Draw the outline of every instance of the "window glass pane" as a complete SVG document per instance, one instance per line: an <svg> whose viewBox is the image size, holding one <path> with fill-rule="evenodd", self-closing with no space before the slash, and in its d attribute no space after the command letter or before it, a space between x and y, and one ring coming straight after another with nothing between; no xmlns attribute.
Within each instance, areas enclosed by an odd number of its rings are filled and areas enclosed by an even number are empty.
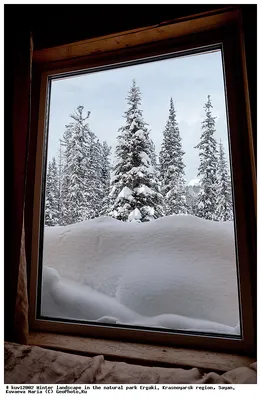
<svg viewBox="0 0 261 400"><path fill-rule="evenodd" d="M124 325L231 335L240 335L235 239L226 105L221 51L217 50L181 57L171 58L66 77L51 79L45 191L42 282L40 316L89 321L105 324Z"/></svg>

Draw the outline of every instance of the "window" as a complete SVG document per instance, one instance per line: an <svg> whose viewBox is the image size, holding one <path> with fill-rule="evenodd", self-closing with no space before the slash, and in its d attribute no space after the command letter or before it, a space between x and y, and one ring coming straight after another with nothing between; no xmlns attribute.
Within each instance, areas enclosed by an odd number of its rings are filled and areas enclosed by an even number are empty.
<svg viewBox="0 0 261 400"><path fill-rule="evenodd" d="M243 85L238 85L238 76L242 77L236 12L202 18L203 26L211 32L189 36L195 31L179 33L187 24L182 22L161 28L162 40L155 43L146 30L137 37L141 41L129 49L115 50L115 41L107 41L107 50L113 50L111 54L104 51L99 55L92 55L60 61L55 64L43 62L44 51L35 55L41 80L34 213L34 230L32 251L31 304L31 327L39 329L79 333L97 336L119 338L235 350L253 350L254 338L252 315L250 270L247 237L247 216L244 193L245 185L241 171L247 152L241 153L247 130L246 112L240 113L244 97ZM195 93L194 105L188 107L188 113L204 111L196 119L205 122L192 141L185 143L187 158L187 177L185 173L183 143L189 135L179 133L178 112L175 108L175 92L171 101L171 83L168 92L162 89L169 72L173 69L186 72L192 83L188 91L180 77L184 94ZM206 71L209 63L220 101L220 128L216 130L215 110L208 88L202 105L196 99L200 92L195 83L201 75L191 78L191 64L200 71ZM92 128L88 102L85 110L80 102L74 105L75 113L66 122L56 114L66 110L68 90L76 91L85 84L97 109L96 130ZM213 193L218 194L226 174L227 191L231 191L225 202L226 214L220 197L214 208L209 208L211 185L216 185ZM162 131L166 140L171 136L180 150L178 166L168 164L168 146L162 145ZM180 171L178 189L169 187L169 173L175 169ZM110 145L116 154L110 187L108 178L109 164L113 159L108 156ZM141 108L154 121L155 138L148 130ZM53 141L57 131L60 156L58 164L50 158L55 152ZM151 80L143 87L148 94L142 99L139 88L151 75ZM100 140L107 140L109 146L99 144L97 130L104 133ZM213 131L219 132L225 142L219 145L211 139L221 139ZM127 105L123 100L123 91L128 86L129 90ZM230 174L233 178L234 208L233 212ZM230 153L231 172L223 154ZM212 149L212 161L205 153L206 146ZM164 93L166 98L165 122L162 109ZM120 137L111 134L122 126ZM197 162L199 169L192 164L198 150ZM182 102L193 102L193 94ZM193 180L201 170L200 182ZM103 118L102 113L109 107L110 112ZM118 36L125 46L126 36ZM58 121L68 126L64 132ZM154 36L158 29L153 28L150 33ZM137 81L129 82L131 74ZM177 92L182 89L172 83ZM173 83L175 74L171 73L170 78ZM55 53L51 51L48 57L52 58ZM209 27L215 22L215 30ZM132 159L133 165L126 169ZM216 179L209 176L215 172ZM158 163L156 153L160 154Z"/></svg>

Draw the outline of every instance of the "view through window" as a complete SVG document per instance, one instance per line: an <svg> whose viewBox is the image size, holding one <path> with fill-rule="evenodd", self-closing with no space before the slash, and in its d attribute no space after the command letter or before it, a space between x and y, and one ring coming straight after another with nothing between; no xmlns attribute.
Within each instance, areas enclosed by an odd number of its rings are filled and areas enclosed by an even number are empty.
<svg viewBox="0 0 261 400"><path fill-rule="evenodd" d="M108 324L232 335L240 335L239 311L233 207L225 94L221 50L182 56L99 71L51 79L50 94L44 220L41 316L94 322Z"/></svg>

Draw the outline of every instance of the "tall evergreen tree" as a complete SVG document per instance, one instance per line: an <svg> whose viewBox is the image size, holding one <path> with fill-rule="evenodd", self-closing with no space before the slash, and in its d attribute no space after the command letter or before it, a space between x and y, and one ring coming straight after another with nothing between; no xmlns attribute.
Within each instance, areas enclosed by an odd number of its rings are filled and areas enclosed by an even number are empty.
<svg viewBox="0 0 261 400"><path fill-rule="evenodd" d="M88 133L88 152L86 160L86 169L87 201L85 215L85 219L95 218L99 216L101 212L103 197L102 167L102 147L99 141L94 133L89 130Z"/></svg>
<svg viewBox="0 0 261 400"><path fill-rule="evenodd" d="M101 214L105 216L108 212L110 204L109 203L110 182L111 168L110 155L111 157L111 146L108 146L107 142L105 140L102 144L101 161L101 175L102 193L103 193L102 197Z"/></svg>
<svg viewBox="0 0 261 400"><path fill-rule="evenodd" d="M64 143L62 139L59 139L58 159L57 171L58 187L58 205L59 219L59 223L57 224L62 225L63 223L62 204L62 185L63 179L64 159Z"/></svg>
<svg viewBox="0 0 261 400"><path fill-rule="evenodd" d="M217 220L215 215L216 211L217 183L217 166L218 162L217 155L217 143L214 136L215 130L215 117L212 116L211 108L213 108L210 97L208 94L208 98L204 108L205 109L206 117L202 123L202 132L199 144L195 148L199 149L200 164L198 170L198 175L201 180L201 190L197 198L197 216L210 220Z"/></svg>
<svg viewBox="0 0 261 400"><path fill-rule="evenodd" d="M182 149L182 145L178 125L176 119L176 115L172 97L170 103L169 115L163 135L163 140L159 157L161 184L161 191L164 197L166 215L178 214L187 212L185 185L185 167L183 160L184 151Z"/></svg>
<svg viewBox="0 0 261 400"><path fill-rule="evenodd" d="M152 165L157 171L158 173L158 168L156 152L155 145L152 139L150 139L150 143L151 149L150 148L151 153L150 158L151 156L151 161Z"/></svg>
<svg viewBox="0 0 261 400"><path fill-rule="evenodd" d="M72 134L70 146L71 150L69 158L70 179L68 197L69 195L69 202L71 205L70 213L71 219L71 223L79 222L83 220L85 215L86 207L86 184L85 180L86 174L85 162L87 154L86 143L85 120L88 119L83 117L83 107L79 106L75 112L69 116L75 121L72 127Z"/></svg>
<svg viewBox="0 0 261 400"><path fill-rule="evenodd" d="M217 198L216 215L216 219L220 221L227 221L233 219L233 204L232 200L231 179L228 170L228 165L225 156L223 144L220 139L219 148L219 153L217 175L217 182L218 180L217 189Z"/></svg>
<svg viewBox="0 0 261 400"><path fill-rule="evenodd" d="M200 188L197 184L192 186L190 185L186 185L185 188L186 199L187 209L187 213L193 215L197 215L197 197L200 190Z"/></svg>
<svg viewBox="0 0 261 400"><path fill-rule="evenodd" d="M45 225L50 226L56 226L59 222L59 202L58 179L58 174L56 162L55 158L53 157L52 161L48 163L48 166L46 178L46 191L45 193L46 197L45 204Z"/></svg>
<svg viewBox="0 0 261 400"><path fill-rule="evenodd" d="M145 222L163 216L162 198L158 181L153 164L152 149L152 145L147 126L143 119L142 110L140 109L141 99L141 94L139 88L133 79L133 83L127 98L128 108L125 114L125 124L119 129L118 144L116 148L116 161L113 172L112 184L110 193L111 205L109 215L115 218L125 221L130 221L135 220L141 222Z"/></svg>
<svg viewBox="0 0 261 400"><path fill-rule="evenodd" d="M89 111L86 117L83 117L83 106L79 106L74 114L69 115L74 120L70 124L66 126L66 131L63 138L65 144L63 177L62 188L62 221L65 225L77 222L97 216L97 210L99 207L101 194L100 193L100 180L98 160L100 157L100 146L94 133L90 131L88 123L86 121L90 115Z"/></svg>
<svg viewBox="0 0 261 400"><path fill-rule="evenodd" d="M70 187L71 179L70 181L71 171L71 167L70 163L71 157L71 144L73 128L73 123L69 123L71 124L66 125L66 129L64 133L62 142L64 146L64 151L62 167L61 178L61 197L60 195L61 200L60 225L67 225L72 223L71 210L72 205L70 201L70 197L69 195L70 191Z"/></svg>

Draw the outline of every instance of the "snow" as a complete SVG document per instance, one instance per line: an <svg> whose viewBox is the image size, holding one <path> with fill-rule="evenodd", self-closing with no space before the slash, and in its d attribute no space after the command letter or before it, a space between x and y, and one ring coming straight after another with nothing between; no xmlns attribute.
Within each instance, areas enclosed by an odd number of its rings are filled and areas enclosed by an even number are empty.
<svg viewBox="0 0 261 400"><path fill-rule="evenodd" d="M108 314L113 318L119 319L123 322L139 317L137 316L139 315L122 305L113 298L98 292L85 285L67 279L61 278L59 274L54 268L44 267L43 272L43 281L42 285L43 295L43 302L41 311L43 316L66 318L86 320L95 320L102 318Z"/></svg>
<svg viewBox="0 0 261 400"><path fill-rule="evenodd" d="M146 195L148 194L152 194L155 192L147 186L145 185L141 185L140 187L136 189L136 193L138 194L142 194Z"/></svg>
<svg viewBox="0 0 261 400"><path fill-rule="evenodd" d="M143 208L148 215L153 216L154 216L155 212L155 209L153 207L149 206L144 206Z"/></svg>
<svg viewBox="0 0 261 400"><path fill-rule="evenodd" d="M144 139L145 135L145 133L143 129L139 129L135 132L135 136L140 138L143 139ZM134 124L134 121L133 122Z"/></svg>
<svg viewBox="0 0 261 400"><path fill-rule="evenodd" d="M124 198L130 200L132 200L133 199L132 192L129 188L125 186L121 191L118 196L118 198Z"/></svg>
<svg viewBox="0 0 261 400"><path fill-rule="evenodd" d="M141 218L141 214L139 209L137 208L136 208L129 214L128 221L131 222L136 221L140 222Z"/></svg>
<svg viewBox="0 0 261 400"><path fill-rule="evenodd" d="M63 227L46 227L44 236L42 313L46 316L91 320L107 323L126 324L142 326L154 326L175 329L195 330L205 332L239 333L239 314L233 222L222 223L202 219L189 215L176 215L160 218L146 223L132 224L107 217L102 217Z"/></svg>
<svg viewBox="0 0 261 400"><path fill-rule="evenodd" d="M199 331L221 333L239 334L238 327L232 327L208 321L198 320L177 315L173 315L167 314L154 317L143 317L122 305L113 298L97 292L85 285L81 284L62 278L55 269L48 267L44 267L43 272L42 291L43 289L43 302L41 310L42 315L49 317L94 321L102 323L119 324L129 324L137 326L159 327L170 329L195 330Z"/></svg>
<svg viewBox="0 0 261 400"><path fill-rule="evenodd" d="M195 178L191 180L188 184L188 186L199 186L200 184L200 179L199 178Z"/></svg>
<svg viewBox="0 0 261 400"><path fill-rule="evenodd" d="M137 124L136 120L133 120L129 128L130 131L133 131L137 125Z"/></svg>
<svg viewBox="0 0 261 400"><path fill-rule="evenodd" d="M139 154L139 155L141 159L142 164L147 165L145 166L150 166L151 162L151 158L143 151L142 150Z"/></svg>

